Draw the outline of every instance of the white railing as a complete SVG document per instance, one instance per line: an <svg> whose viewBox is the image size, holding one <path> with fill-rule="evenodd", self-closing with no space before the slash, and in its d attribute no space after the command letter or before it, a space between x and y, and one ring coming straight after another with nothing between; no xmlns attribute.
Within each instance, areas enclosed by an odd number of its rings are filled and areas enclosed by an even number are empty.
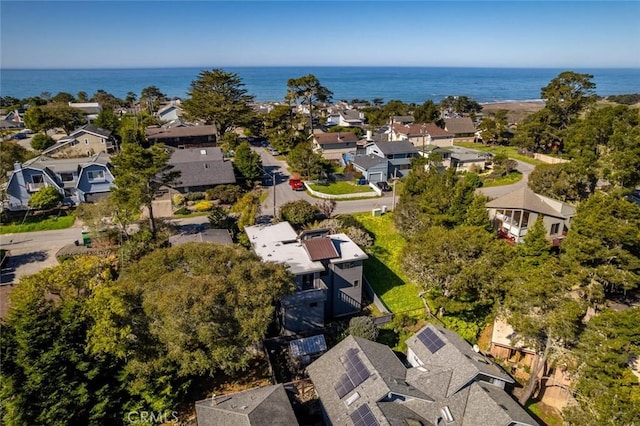
<svg viewBox="0 0 640 426"><path fill-rule="evenodd" d="M46 183L42 182L38 183L27 183L27 190L30 192L36 192L46 186Z"/></svg>
<svg viewBox="0 0 640 426"><path fill-rule="evenodd" d="M303 182L306 188L310 194L316 197L324 199L337 199L335 200L344 199L359 198L376 197L381 195L381 191L379 192L374 189L375 193L371 191L359 193L343 194L327 194L323 193L313 190L307 182Z"/></svg>

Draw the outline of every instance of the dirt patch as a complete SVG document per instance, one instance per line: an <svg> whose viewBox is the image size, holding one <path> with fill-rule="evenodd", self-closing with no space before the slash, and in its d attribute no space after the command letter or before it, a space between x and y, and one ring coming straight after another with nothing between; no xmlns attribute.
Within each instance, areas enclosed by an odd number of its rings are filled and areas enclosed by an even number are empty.
<svg viewBox="0 0 640 426"><path fill-rule="evenodd" d="M508 122L516 124L521 123L527 116L544 108L545 103L541 101L532 101L528 102L506 102L498 103L482 104L482 112L485 116L489 116L493 112L500 110L508 110L507 114Z"/></svg>

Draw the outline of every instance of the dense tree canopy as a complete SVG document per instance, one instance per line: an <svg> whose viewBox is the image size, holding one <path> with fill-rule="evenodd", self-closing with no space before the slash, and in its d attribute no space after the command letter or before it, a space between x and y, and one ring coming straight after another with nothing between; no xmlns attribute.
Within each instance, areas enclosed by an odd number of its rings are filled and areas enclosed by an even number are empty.
<svg viewBox="0 0 640 426"><path fill-rule="evenodd" d="M125 392L127 383L118 379L121 366L114 357L107 355L96 357L85 351L89 328L95 324L86 307L87 301L92 295L92 290L108 282L113 278L112 259L102 259L87 257L65 263L22 278L11 294L11 307L0 334L2 350L2 379L0 383L0 402L3 424L49 424L54 425L77 424L121 424Z"/></svg>
<svg viewBox="0 0 640 426"><path fill-rule="evenodd" d="M579 205L576 215L571 224L571 228L561 247L562 251L561 259L567 267L574 271L581 287L591 294L613 293L631 290L640 287L640 206L625 199L609 195L595 194Z"/></svg>
<svg viewBox="0 0 640 426"><path fill-rule="evenodd" d="M8 172L12 171L15 163L22 163L35 155L14 141L4 141L0 150L0 182L5 180Z"/></svg>
<svg viewBox="0 0 640 426"><path fill-rule="evenodd" d="M297 200L295 201L291 201L284 204L280 207L280 216L281 220L288 221L294 226L302 226L315 220L319 211L318 207L305 200Z"/></svg>
<svg viewBox="0 0 640 426"><path fill-rule="evenodd" d="M38 210L46 210L55 207L62 201L63 197L54 186L45 186L32 195L29 199L28 203L29 207Z"/></svg>
<svg viewBox="0 0 640 426"><path fill-rule="evenodd" d="M183 102L183 108L190 117L202 120L209 124L215 124L218 137L238 126L246 125L253 120L254 112L250 105L254 100L253 96L248 94L240 77L234 73L227 72L221 69L214 69L210 71L202 71L196 80L192 81L188 93L190 97Z"/></svg>
<svg viewBox="0 0 640 426"><path fill-rule="evenodd" d="M308 105L310 117L309 121L311 128L310 133L313 134L313 102L329 102L334 94L331 91L321 84L318 78L312 74L310 74L297 78L292 78L287 81L287 85L289 90L289 96L295 99L300 99Z"/></svg>
<svg viewBox="0 0 640 426"><path fill-rule="evenodd" d="M234 164L235 167L245 180L249 184L259 179L264 174L260 155L252 150L248 142L243 142L235 149Z"/></svg>
<svg viewBox="0 0 640 426"><path fill-rule="evenodd" d="M640 355L640 308L636 307L620 311L606 310L591 319L580 337L573 353L576 361L571 364L572 386L578 404L567 408L564 413L564 421L571 426L634 425L640 417L640 385L630 366Z"/></svg>
<svg viewBox="0 0 640 426"><path fill-rule="evenodd" d="M112 157L113 171L115 178L115 186L111 190L111 196L121 213L129 215L139 212L143 206L148 209L151 233L155 233L155 225L152 202L158 190L163 186L172 184L179 179L179 172L174 172L168 162L171 155L162 144L155 144L149 149L144 149L140 145L132 143L124 143L120 153Z"/></svg>

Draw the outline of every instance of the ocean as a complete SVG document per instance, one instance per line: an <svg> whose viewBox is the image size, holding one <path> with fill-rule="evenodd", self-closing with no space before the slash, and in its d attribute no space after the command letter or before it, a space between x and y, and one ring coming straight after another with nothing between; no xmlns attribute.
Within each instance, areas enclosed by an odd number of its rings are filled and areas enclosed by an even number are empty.
<svg viewBox="0 0 640 426"><path fill-rule="evenodd" d="M237 73L248 91L258 101L282 101L287 90L287 80L309 74L314 74L322 84L334 93L333 101L359 99L370 100L381 97L384 102L399 100L409 103L421 103L427 100L438 102L447 96L467 96L481 103L535 100L540 99L540 89L565 69L527 68L465 68L423 67L222 67L226 71ZM53 95L59 92L67 92L76 95L80 90L90 95L101 89L123 99L129 91L139 95L142 89L149 86L156 86L169 97L186 98L191 81L196 79L202 70L212 68L161 68L157 69L0 69L0 95L24 98L47 92ZM596 93L601 96L636 93L640 92L640 69L570 69L576 72L591 74L596 85Z"/></svg>

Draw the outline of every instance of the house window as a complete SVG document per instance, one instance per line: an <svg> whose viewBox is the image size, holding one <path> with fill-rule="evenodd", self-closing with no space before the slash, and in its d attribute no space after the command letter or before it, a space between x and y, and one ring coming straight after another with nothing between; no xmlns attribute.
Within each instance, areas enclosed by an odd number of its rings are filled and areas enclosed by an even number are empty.
<svg viewBox="0 0 640 426"><path fill-rule="evenodd" d="M105 139L103 138L101 138L101 144L104 144L105 143Z"/></svg>
<svg viewBox="0 0 640 426"><path fill-rule="evenodd" d="M90 181L97 180L104 180L104 171L100 170L96 170L98 171L88 171L88 178Z"/></svg>
<svg viewBox="0 0 640 426"><path fill-rule="evenodd" d="M207 169L209 169L209 164L204 164L204 168Z"/></svg>
<svg viewBox="0 0 640 426"><path fill-rule="evenodd" d="M78 145L80 143L76 140L72 140L70 144L71 147Z"/></svg>
<svg viewBox="0 0 640 426"><path fill-rule="evenodd" d="M560 223L555 223L551 225L551 228L550 235L553 235L558 234L559 230Z"/></svg>
<svg viewBox="0 0 640 426"><path fill-rule="evenodd" d="M89 142L89 141L86 137L84 140L84 142L87 146Z"/></svg>
<svg viewBox="0 0 640 426"><path fill-rule="evenodd" d="M355 280L353 284L353 287L359 287L360 282L358 281L360 280Z"/></svg>
<svg viewBox="0 0 640 426"><path fill-rule="evenodd" d="M354 262L346 262L341 264L341 269L350 269L356 267L356 263Z"/></svg>
<svg viewBox="0 0 640 426"><path fill-rule="evenodd" d="M31 178L32 183L36 184L40 184L44 182L42 174L35 174L37 175L32 175Z"/></svg>
<svg viewBox="0 0 640 426"><path fill-rule="evenodd" d="M318 306L318 302L313 302L309 304L310 308L314 308Z"/></svg>

